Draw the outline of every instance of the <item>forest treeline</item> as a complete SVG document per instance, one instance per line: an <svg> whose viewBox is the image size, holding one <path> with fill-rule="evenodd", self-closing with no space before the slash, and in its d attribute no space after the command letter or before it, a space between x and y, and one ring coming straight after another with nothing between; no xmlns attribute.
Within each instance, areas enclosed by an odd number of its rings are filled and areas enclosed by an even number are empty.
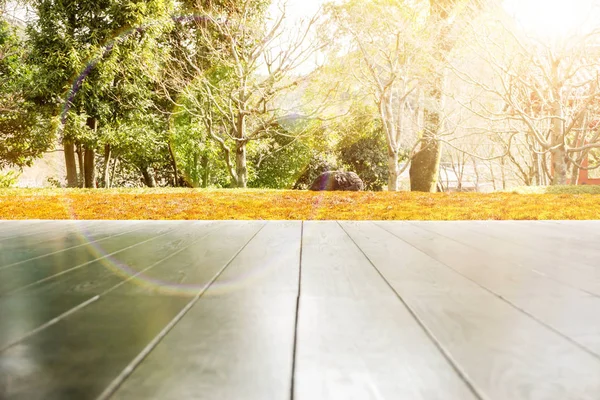
<svg viewBox="0 0 600 400"><path fill-rule="evenodd" d="M593 175L600 164L600 49L596 27L552 40L526 32L497 2L481 0L353 0L325 3L309 16L296 17L292 3L263 0L26 0L1 2L0 45L0 168L22 169L50 151L63 151L67 181L54 184L69 187L151 186L305 188L324 170L356 171L369 190L411 190L428 192L449 189L450 173L457 191L468 178L501 189L513 185L577 184L583 171ZM409 186L402 186L400 176L409 176Z"/></svg>

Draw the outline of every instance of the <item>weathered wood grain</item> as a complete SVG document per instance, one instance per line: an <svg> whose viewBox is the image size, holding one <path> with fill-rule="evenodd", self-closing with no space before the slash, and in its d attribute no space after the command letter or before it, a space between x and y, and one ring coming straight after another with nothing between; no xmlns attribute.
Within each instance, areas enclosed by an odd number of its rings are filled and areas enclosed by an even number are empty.
<svg viewBox="0 0 600 400"><path fill-rule="evenodd" d="M301 222L270 222L236 257L185 316L146 358L111 398L118 399L237 399L276 400L289 398L292 373L296 302L298 291ZM194 282L204 282L204 277Z"/></svg>
<svg viewBox="0 0 600 400"><path fill-rule="evenodd" d="M305 222L302 259L302 276L298 323L295 380L295 399L449 399L475 399L476 397L428 335L356 246L336 222Z"/></svg>
<svg viewBox="0 0 600 400"><path fill-rule="evenodd" d="M139 253L136 246L153 241L158 243L161 236L177 228L181 223L176 224L159 222L159 223L139 229L124 237L112 237L98 244L90 243L86 246L76 248L62 252L54 253L42 258L34 259L30 263L15 265L0 270L0 297L9 293L22 288L67 272L72 273L79 268L94 265L109 265L121 262L134 262L138 258L138 254L142 254L153 249L152 245L141 248ZM121 258L126 255L131 256L125 261Z"/></svg>
<svg viewBox="0 0 600 400"><path fill-rule="evenodd" d="M552 262L552 246L548 247L543 257L538 258L537 253L488 236L485 231L471 230L472 224L461 226L427 222L415 224L418 230L411 232L408 241L427 252L435 252L435 258L462 273L554 329L573 340L600 357L600 318L593 317L600 315L600 298L576 289L593 287L595 273L584 268L577 268L575 264L561 262L559 258ZM422 243L436 241L438 248L434 250L431 246ZM435 237L436 233L444 236ZM581 276L587 277L587 282ZM480 275L477 271L484 271ZM420 236L421 242L417 241Z"/></svg>
<svg viewBox="0 0 600 400"><path fill-rule="evenodd" d="M107 294L83 309L0 353L0 393L9 398L44 399L62 399L66 398L95 399L108 385L164 328L191 301L188 295L130 295L124 284L117 289ZM220 240L224 242L229 239L229 247L220 252L204 253L204 258L192 257L188 254L179 253L170 261L175 265L183 265L187 263L208 272L219 271L244 244L235 233L221 231ZM251 228L255 233L262 225L255 223ZM247 238L249 231L237 228L235 232L242 231ZM195 249L192 253L202 248L202 240ZM35 367L22 369L23 364Z"/></svg>
<svg viewBox="0 0 600 400"><path fill-rule="evenodd" d="M9 246L5 245L7 251L0 251L0 270L14 265L18 263L22 264L26 262L58 252L69 250L78 247L86 246L92 243L98 244L103 241L111 237L124 235L134 230L141 223L137 221L133 221L118 225L100 222L81 223L70 229L55 231L50 237L46 237L35 241L31 240L32 237L25 237L17 242Z"/></svg>
<svg viewBox="0 0 600 400"><path fill-rule="evenodd" d="M45 281L37 285L33 285L18 293L0 298L0 320L14 321L14 324L0 326L0 350L26 335L31 331L68 312L72 309L112 290L129 279L134 279L137 273L172 262L184 265L186 253L181 254L177 259L173 257L199 240L205 239L207 235L219 228L217 224L205 222L187 224L173 232L159 242L151 241L117 254L112 260L101 260L81 268ZM137 282L151 283L153 281L144 276L144 281L140 277Z"/></svg>
<svg viewBox="0 0 600 400"><path fill-rule="evenodd" d="M446 249L440 254L448 254L451 250L435 237L426 239L418 236L418 230L406 223L377 223L398 235L403 240L369 223L341 223L431 333L483 398L496 399L532 400L545 399L597 399L600 394L600 360L564 337L546 327L472 281L468 280L432 257L440 257L434 250ZM472 252L462 257L465 263L474 260L484 266L486 259ZM415 251L417 245L429 246L429 250ZM489 269L482 267L482 275L492 273Z"/></svg>
<svg viewBox="0 0 600 400"><path fill-rule="evenodd" d="M133 399L272 399L583 400L600 400L600 298L598 294L600 221L320 222L268 221L129 221L0 221L0 399Z"/></svg>
<svg viewBox="0 0 600 400"><path fill-rule="evenodd" d="M6 222L0 223L0 249L19 243L22 239L27 238L30 240L42 240L53 237L54 233L63 229L77 229L79 222L73 221L36 221L34 222L25 222L21 224L17 222L13 224Z"/></svg>
<svg viewBox="0 0 600 400"><path fill-rule="evenodd" d="M590 267L595 268L600 267L598 261L600 254L599 237L592 234L594 230L590 227L582 227L573 231L564 232L562 227L548 227L535 222L508 221L499 225L488 222L481 222L473 224L469 224L467 229L484 233L500 242L510 244L536 253L539 259L548 260L550 256L555 262L559 260L574 266L583 268Z"/></svg>

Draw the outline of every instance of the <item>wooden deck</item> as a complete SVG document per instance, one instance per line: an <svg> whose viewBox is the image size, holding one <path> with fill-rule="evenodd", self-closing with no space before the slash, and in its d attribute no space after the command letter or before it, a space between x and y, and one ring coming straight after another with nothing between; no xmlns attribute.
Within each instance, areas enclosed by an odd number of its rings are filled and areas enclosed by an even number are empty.
<svg viewBox="0 0 600 400"><path fill-rule="evenodd" d="M266 399L535 400L600 400L600 221L496 222L396 222L130 221L0 221L0 399L256 399Z"/></svg>

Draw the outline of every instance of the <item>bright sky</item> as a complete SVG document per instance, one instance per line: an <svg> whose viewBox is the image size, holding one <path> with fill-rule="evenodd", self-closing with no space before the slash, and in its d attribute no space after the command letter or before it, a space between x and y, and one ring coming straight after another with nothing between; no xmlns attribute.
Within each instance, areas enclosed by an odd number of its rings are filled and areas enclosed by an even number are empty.
<svg viewBox="0 0 600 400"><path fill-rule="evenodd" d="M600 28L600 0L504 0L505 8L510 15L514 16L518 23L532 34L544 39L559 39L574 34L586 33L594 29Z"/></svg>
<svg viewBox="0 0 600 400"><path fill-rule="evenodd" d="M600 27L600 0L504 0L504 7L509 14L514 16L520 24L534 34L549 38L558 37L563 37L568 34L583 30L587 30ZM289 13L294 19L312 15L325 0L288 0L288 7Z"/></svg>

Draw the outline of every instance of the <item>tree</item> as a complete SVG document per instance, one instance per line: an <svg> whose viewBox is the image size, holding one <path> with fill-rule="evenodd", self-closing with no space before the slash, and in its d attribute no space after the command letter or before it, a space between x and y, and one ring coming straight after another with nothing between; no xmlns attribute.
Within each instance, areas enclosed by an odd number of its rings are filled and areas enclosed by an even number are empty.
<svg viewBox="0 0 600 400"><path fill-rule="evenodd" d="M149 20L164 19L170 9L170 2L166 0L144 1L140 0L120 1L113 0L85 1L31 0L31 4L38 18L28 26L29 44L33 50L30 59L36 69L35 86L37 93L34 99L39 106L46 107L57 115L61 107L62 140L65 152L68 186L77 186L75 154L77 150L82 181L86 187L96 187L95 152L107 127L118 119L122 110L139 108L136 96L143 92L140 85L130 83L144 77L138 68L130 68L154 53L147 49L152 46L156 31L160 31L162 24L146 24ZM119 32L128 29L128 34L119 36ZM109 145L106 149L110 153Z"/></svg>
<svg viewBox="0 0 600 400"><path fill-rule="evenodd" d="M217 144L209 138L203 124L195 117L188 113L179 113L175 110L171 110L175 112L170 117L172 121L169 133L169 144L176 167L182 177L183 182L188 186L205 188L213 186L220 187L228 187L230 183L224 162L220 154L220 150Z"/></svg>
<svg viewBox="0 0 600 400"><path fill-rule="evenodd" d="M31 70L26 64L27 50L15 27L2 18L0 22L0 169L7 167L23 167L31 164L34 159L42 155L50 146L53 138L48 132L48 126L44 124L40 113L36 111L34 106L26 97L28 84L31 80Z"/></svg>
<svg viewBox="0 0 600 400"><path fill-rule="evenodd" d="M422 68L427 62L428 35L425 30L423 10L419 5L409 5L405 2L392 2L385 0L358 1L354 0L337 5L330 6L329 13L335 23L342 43L352 42L347 58L354 53L357 57L357 62L350 71L354 77L371 95L377 107L379 118L387 145L388 190L396 191L398 178L402 171L399 167L400 155L403 143L412 132L411 138L416 136L414 132L419 130L415 118L419 113L416 100L421 79ZM411 147L416 148L417 142L411 139Z"/></svg>
<svg viewBox="0 0 600 400"><path fill-rule="evenodd" d="M488 32L479 32L476 43L482 51L482 58L491 74L488 80L483 80L470 71L455 68L456 73L465 82L479 89L485 98L494 100L490 106L471 100L466 107L483 119L488 120L496 135L504 131L503 139L509 160L516 166L525 184L546 184L563 185L570 182L575 185L581 168L590 168L582 165L592 149L600 147L600 50L600 31L594 31L582 36L551 44L528 36L503 23L498 26L503 35L502 41Z"/></svg>
<svg viewBox="0 0 600 400"><path fill-rule="evenodd" d="M264 140L282 134L278 129L278 121L292 115L305 118L318 112L318 107L308 114L301 115L302 104L285 105L285 94L299 86L304 79L295 73L320 47L319 43L307 41L316 19L305 20L294 34L288 35L283 25L287 16L283 5L273 19L266 18L268 2L224 0L220 2L210 3L199 1L193 7L202 17L180 20L182 27L189 28L190 22L194 22L192 41L175 42L173 54L166 67L168 75L165 80L170 87L165 89L165 94L178 93L180 98L171 98L173 102L201 120L210 138L220 146L232 183L238 187L246 187L248 180L247 146L250 142Z"/></svg>
<svg viewBox="0 0 600 400"><path fill-rule="evenodd" d="M426 72L430 78L425 90L424 113L424 127L419 149L412 158L410 172L411 191L436 192L442 149L440 138L444 129L444 96L446 81L445 77L446 73L447 60L467 20L472 17L481 7L481 1L470 2L465 0L430 0L430 5L428 26L433 34L432 42L434 43L430 64L426 66Z"/></svg>

